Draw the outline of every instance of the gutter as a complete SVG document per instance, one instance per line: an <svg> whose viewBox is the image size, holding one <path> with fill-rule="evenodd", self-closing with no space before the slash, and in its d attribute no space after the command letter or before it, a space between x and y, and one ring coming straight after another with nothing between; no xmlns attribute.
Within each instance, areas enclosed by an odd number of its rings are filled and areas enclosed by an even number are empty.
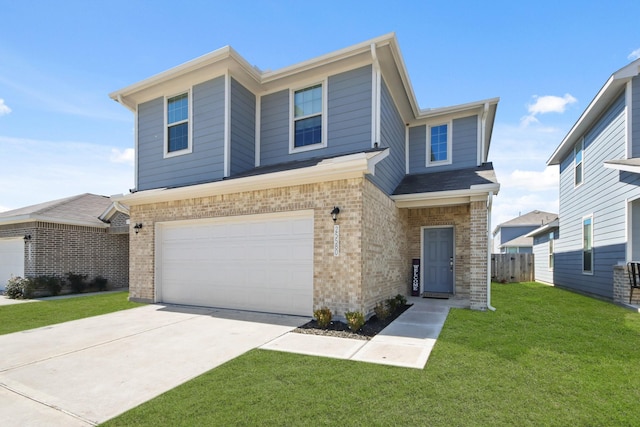
<svg viewBox="0 0 640 427"><path fill-rule="evenodd" d="M490 191L488 195L487 204L487 241L488 245L487 250L487 308L492 311L496 311L496 308L491 305L491 252L489 249L489 243L491 240L491 213L492 207L493 191Z"/></svg>

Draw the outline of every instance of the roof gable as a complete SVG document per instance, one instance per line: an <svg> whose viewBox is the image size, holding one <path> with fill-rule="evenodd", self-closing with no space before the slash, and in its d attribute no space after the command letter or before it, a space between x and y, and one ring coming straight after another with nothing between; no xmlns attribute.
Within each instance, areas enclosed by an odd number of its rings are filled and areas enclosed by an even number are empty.
<svg viewBox="0 0 640 427"><path fill-rule="evenodd" d="M0 213L0 224L7 224L38 221L97 227L108 227L99 218L111 204L109 197L87 193L46 202L17 209Z"/></svg>

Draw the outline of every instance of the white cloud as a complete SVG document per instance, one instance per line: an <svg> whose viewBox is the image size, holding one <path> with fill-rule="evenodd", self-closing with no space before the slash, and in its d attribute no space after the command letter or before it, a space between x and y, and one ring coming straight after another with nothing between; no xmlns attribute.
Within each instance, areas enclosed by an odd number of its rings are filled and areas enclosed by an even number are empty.
<svg viewBox="0 0 640 427"><path fill-rule="evenodd" d="M114 147L111 151L110 161L116 163L122 163L130 165L134 164L135 153L133 148L127 148L122 150L115 148Z"/></svg>
<svg viewBox="0 0 640 427"><path fill-rule="evenodd" d="M525 127L533 123L539 122L537 116L541 114L554 113L564 113L566 109L567 105L577 102L577 99L568 93L561 97L552 95L542 96L535 96L533 97L535 101L531 104L526 105L529 114L521 119L521 125Z"/></svg>
<svg viewBox="0 0 640 427"><path fill-rule="evenodd" d="M640 48L633 51L629 54L627 58L632 61L637 59L640 58Z"/></svg>
<svg viewBox="0 0 640 427"><path fill-rule="evenodd" d="M509 187L523 189L532 192L544 191L558 189L559 177L558 167L548 167L543 171L530 171L517 169L511 172L508 179L508 183Z"/></svg>
<svg viewBox="0 0 640 427"><path fill-rule="evenodd" d="M6 115L12 112L12 109L8 106L5 103L4 99L0 98L0 116Z"/></svg>

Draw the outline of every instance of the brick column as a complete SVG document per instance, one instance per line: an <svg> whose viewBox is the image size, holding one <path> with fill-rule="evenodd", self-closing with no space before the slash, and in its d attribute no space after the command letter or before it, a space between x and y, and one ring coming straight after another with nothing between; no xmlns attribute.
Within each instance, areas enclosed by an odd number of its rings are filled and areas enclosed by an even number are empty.
<svg viewBox="0 0 640 427"><path fill-rule="evenodd" d="M486 199L479 201L472 201L470 205L470 309L481 310L487 310L487 256L488 252L487 229L487 214Z"/></svg>
<svg viewBox="0 0 640 427"><path fill-rule="evenodd" d="M629 298L631 290L629 280L629 278L626 265L613 265L613 301L617 303L629 304ZM640 305L640 289L636 289L633 294L633 299L631 304L636 305Z"/></svg>

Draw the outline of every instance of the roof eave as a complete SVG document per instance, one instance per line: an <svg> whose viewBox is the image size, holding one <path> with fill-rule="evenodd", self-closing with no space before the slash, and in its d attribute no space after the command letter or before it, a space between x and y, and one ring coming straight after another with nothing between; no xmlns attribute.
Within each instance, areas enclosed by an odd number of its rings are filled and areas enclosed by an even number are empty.
<svg viewBox="0 0 640 427"><path fill-rule="evenodd" d="M115 195L110 198L115 202L120 202L130 206L184 199L210 196L268 189L358 177L374 173L375 165L389 154L389 149L381 151L358 153L324 160L314 166L303 168L226 180L175 188L163 188L139 191L131 194Z"/></svg>
<svg viewBox="0 0 640 427"><path fill-rule="evenodd" d="M499 192L500 186L499 182L498 183L486 184L472 185L467 189L454 190L434 192L405 194L395 195L389 197L396 202L397 208L411 208L450 205L466 204L472 201L486 198L491 192L495 195Z"/></svg>

